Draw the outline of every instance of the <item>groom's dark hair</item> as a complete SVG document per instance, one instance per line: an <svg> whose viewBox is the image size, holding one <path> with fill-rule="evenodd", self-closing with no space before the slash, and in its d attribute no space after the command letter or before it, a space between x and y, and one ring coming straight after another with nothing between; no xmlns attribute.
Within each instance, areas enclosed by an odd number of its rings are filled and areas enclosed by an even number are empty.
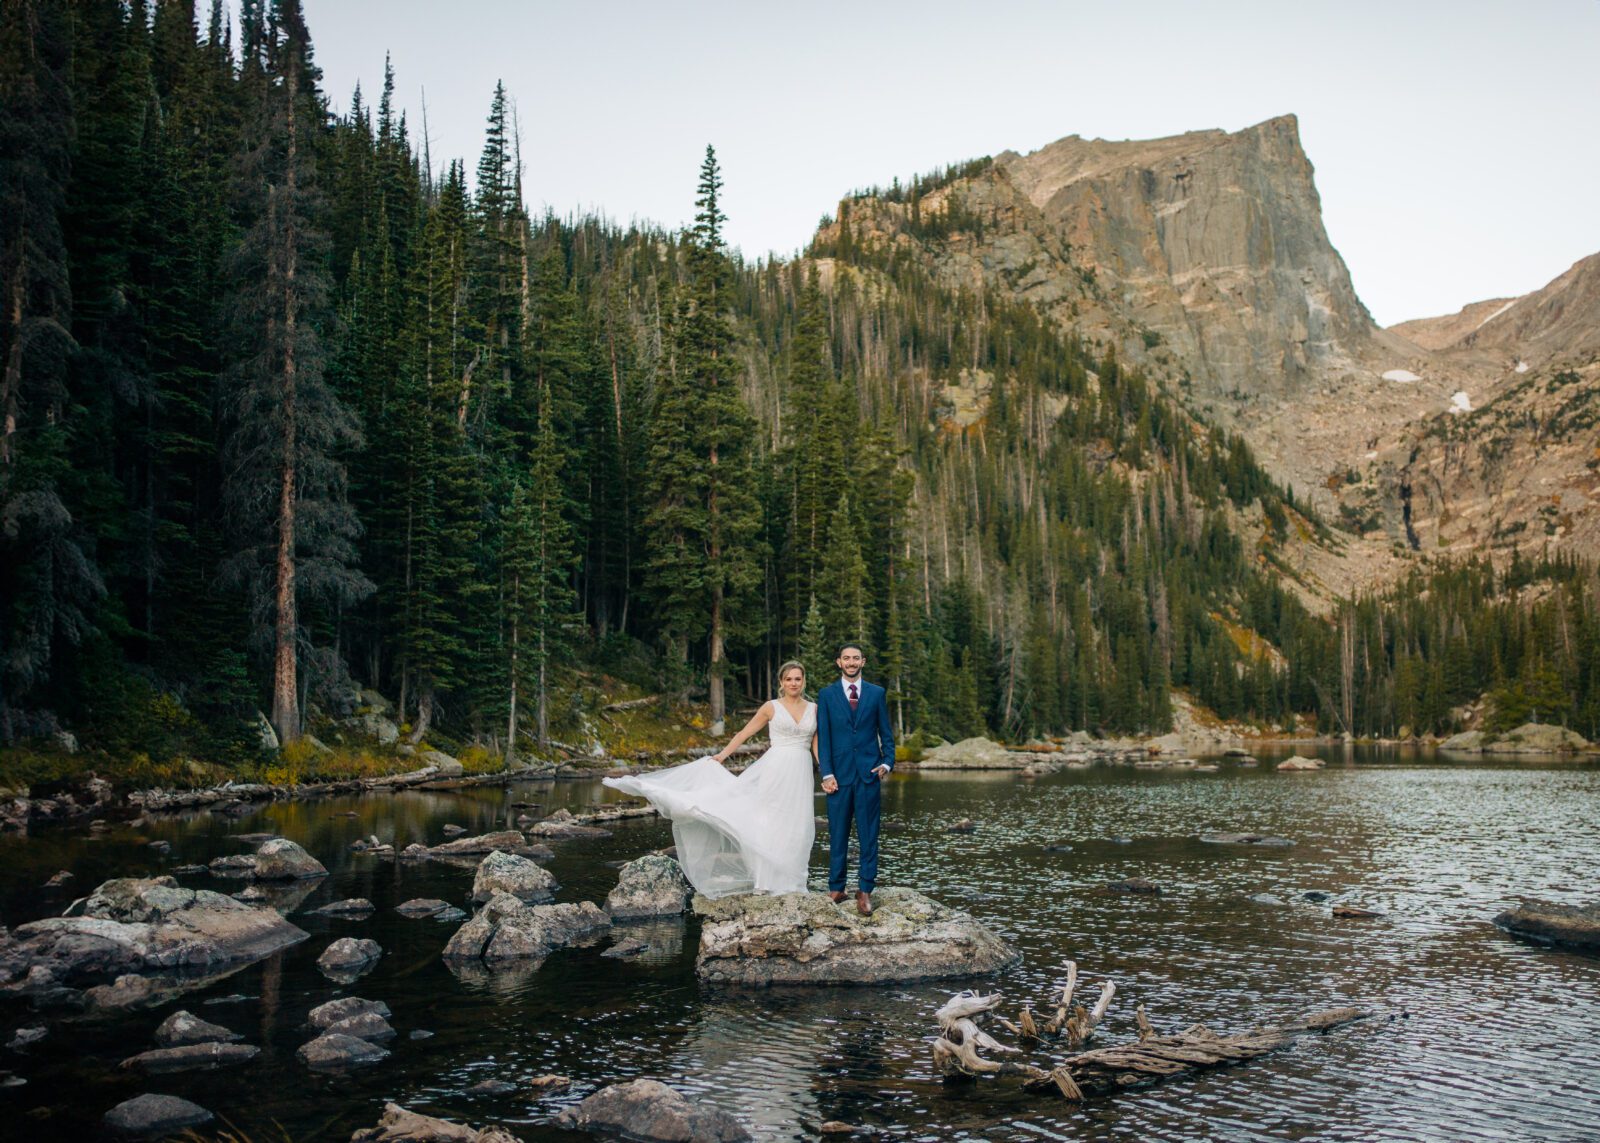
<svg viewBox="0 0 1600 1143"><path fill-rule="evenodd" d="M840 644L837 649L835 658L842 657L845 650L850 649L855 649L865 657L865 651L862 645L856 642L851 641Z"/></svg>

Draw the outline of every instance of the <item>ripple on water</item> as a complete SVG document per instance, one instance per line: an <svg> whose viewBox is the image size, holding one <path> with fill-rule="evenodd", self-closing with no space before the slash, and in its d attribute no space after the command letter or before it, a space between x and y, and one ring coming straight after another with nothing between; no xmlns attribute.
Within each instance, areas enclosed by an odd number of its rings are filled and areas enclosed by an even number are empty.
<svg viewBox="0 0 1600 1143"><path fill-rule="evenodd" d="M934 1078L927 1049L934 1011L958 985L753 992L700 987L692 975L696 922L649 937L651 953L632 961L602 958L603 947L563 950L519 973L450 972L437 955L455 927L404 921L391 908L412 896L464 902L472 872L438 863L398 864L346 852L355 837L437 842L447 821L481 833L513 822L518 800L579 807L611 796L588 783L274 804L237 823L208 815L110 831L92 844L76 831L49 831L26 843L0 838L0 905L9 924L58 911L66 900L38 888L60 868L76 873L75 888L238 852L237 833L267 831L300 840L332 870L293 915L313 939L190 999L237 992L260 999L215 1010L266 1050L249 1073L176 1076L169 1090L205 1104L253 1136L338 1137L375 1121L385 1099L473 1122L505 1121L526 1139L555 1138L547 1117L607 1081L650 1075L730 1110L764 1139L806 1138L823 1119L872 1125L899 1139L1253 1140L1592 1139L1600 1107L1584 1048L1600 1041L1600 961L1523 944L1492 928L1488 918L1523 891L1575 903L1593 897L1600 768L1411 763L1343 766L1303 776L1225 766L1218 775L1091 769L1025 783L999 776L910 775L885 788L885 814L905 828L885 835L884 883L910 884L979 916L1023 950L1022 964L982 986L1046 1007L1069 959L1081 965L1080 996L1112 978L1119 991L1098 1043L1130 1038L1137 1004L1165 1031L1200 1022L1228 1032L1350 1002L1374 1009L1373 1023L1302 1040L1264 1061L1077 1108L1024 1093L1005 1081L946 1087ZM160 1011L48 1038L15 1066L51 1135L92 1134L103 1110L134 1093L135 1080L115 1066L167 1013ZM387 1000L400 1035L384 1065L349 1077L310 1077L293 1062L308 1010L336 992ZM616 879L611 862L669 842L668 826L651 820L618 824L611 838L562 844L551 866L563 900L601 899ZM386 951L375 970L349 989L333 989L312 963L334 934L374 936ZM549 1101L466 1092L485 1078L517 1082L548 1072L573 1076L573 1091ZM1278 834L1297 843L1282 849L1203 844L1196 835L1208 829ZM378 911L362 923L307 916L316 906L348 895L370 898ZM1133 876L1160 883L1162 896L1101 896L1103 883ZM1329 915L1338 900L1380 910L1382 917L1350 922ZM948 834L949 821L971 817L976 833ZM1332 903L1303 900L1311 889L1332 894Z"/></svg>

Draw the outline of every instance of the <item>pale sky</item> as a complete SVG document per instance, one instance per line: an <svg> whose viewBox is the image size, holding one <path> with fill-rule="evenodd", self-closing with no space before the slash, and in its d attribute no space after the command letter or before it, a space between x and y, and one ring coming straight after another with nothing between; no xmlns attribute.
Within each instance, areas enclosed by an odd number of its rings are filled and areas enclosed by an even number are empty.
<svg viewBox="0 0 1600 1143"><path fill-rule="evenodd" d="M797 252L845 192L1008 148L1025 153L1066 135L1139 140L1205 128L1236 130L1287 112L1297 114L1333 243L1347 261L1358 293L1381 324L1451 312L1472 301L1533 291L1600 246L1600 3L1595 0L1345 0L1341 3L1227 0L905 2L519 2L515 0L303 0L326 90L342 111L357 80L375 104L386 50L393 54L398 99L420 139L424 94L434 167L459 156L475 167L495 79L504 79L519 115L529 206L682 226L691 218L697 172L706 143L715 144L724 172L728 239L749 258Z"/></svg>

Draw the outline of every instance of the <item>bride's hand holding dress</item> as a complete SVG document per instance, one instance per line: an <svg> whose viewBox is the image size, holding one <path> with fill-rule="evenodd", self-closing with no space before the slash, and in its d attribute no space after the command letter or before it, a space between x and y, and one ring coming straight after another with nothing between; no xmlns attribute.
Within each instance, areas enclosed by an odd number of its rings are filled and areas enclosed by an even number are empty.
<svg viewBox="0 0 1600 1143"><path fill-rule="evenodd" d="M815 836L812 769L816 726L816 704L803 701L799 717L781 698L767 702L722 751L664 771L604 780L607 786L648 799L672 824L679 862L693 887L710 898L754 891L777 893L806 891L810 856ZM771 747L736 777L721 765L738 745L764 727L768 728Z"/></svg>

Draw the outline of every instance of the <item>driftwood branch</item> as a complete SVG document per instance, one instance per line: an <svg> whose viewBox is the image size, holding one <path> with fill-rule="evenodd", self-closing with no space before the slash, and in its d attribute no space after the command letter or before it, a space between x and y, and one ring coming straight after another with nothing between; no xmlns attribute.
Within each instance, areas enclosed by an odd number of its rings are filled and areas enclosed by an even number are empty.
<svg viewBox="0 0 1600 1143"><path fill-rule="evenodd" d="M1023 1006L1016 1024L998 1017L994 1011L1002 999L999 993L984 996L968 991L956 995L935 1013L940 1030L931 1047L935 1069L945 1079L991 1075L1021 1077L1027 1091L1054 1093L1072 1102L1156 1083L1176 1076L1252 1060L1287 1045L1301 1034L1330 1029L1368 1016L1358 1008L1331 1009L1281 1024L1224 1037L1199 1024L1177 1035L1157 1036L1142 1005L1135 1010L1137 1041L1074 1054L1046 1068L1019 1061L999 1061L984 1057L981 1052L1015 1053L1020 1050L1000 1043L982 1029L979 1022L992 1015L1004 1028L1025 1041L1037 1044L1041 1037L1030 1008ZM1045 1033L1062 1032L1071 1046L1082 1045L1103 1021L1117 990L1114 982L1106 981L1092 1009L1071 1006L1077 980L1076 964L1070 962L1055 1017L1044 1026Z"/></svg>

